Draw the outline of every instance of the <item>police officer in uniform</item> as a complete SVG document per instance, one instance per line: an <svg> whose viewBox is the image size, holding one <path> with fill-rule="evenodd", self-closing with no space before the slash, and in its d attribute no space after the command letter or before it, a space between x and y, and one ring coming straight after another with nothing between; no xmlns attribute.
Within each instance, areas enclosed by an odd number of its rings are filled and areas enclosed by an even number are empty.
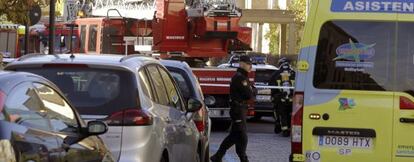
<svg viewBox="0 0 414 162"><path fill-rule="evenodd" d="M230 105L231 107L230 114L232 122L229 135L225 138L216 154L213 155L210 159L214 162L220 162L228 149L234 145L236 145L236 152L239 157L241 162L248 162L248 158L246 154L246 150L248 141L246 130L246 115L248 107L247 102L254 97L255 90L249 80L248 75L252 68L252 63L249 56L243 55L240 58L240 66L237 70L237 73L232 77L230 85Z"/></svg>
<svg viewBox="0 0 414 162"><path fill-rule="evenodd" d="M289 131L291 123L292 103L293 89L272 89L271 92L274 105L274 110L275 108L277 119L276 117L274 132L277 134L282 133L283 137L287 137L290 135L290 131ZM279 70L275 71L270 79L269 85L273 86L288 87L293 87L295 83L295 73L290 64L288 58L281 58L278 62L279 66Z"/></svg>

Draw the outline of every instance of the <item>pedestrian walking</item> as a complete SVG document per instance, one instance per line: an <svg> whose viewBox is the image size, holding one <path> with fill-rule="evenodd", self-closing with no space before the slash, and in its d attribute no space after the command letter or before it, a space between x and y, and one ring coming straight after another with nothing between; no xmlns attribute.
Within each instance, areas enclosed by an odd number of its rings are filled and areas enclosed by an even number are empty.
<svg viewBox="0 0 414 162"><path fill-rule="evenodd" d="M274 108L276 112L275 126L274 131L277 135L282 132L282 136L287 137L290 135L292 105L293 89L289 89L272 89L271 91ZM289 87L293 87L295 83L295 72L292 68L289 60L285 58L282 58L278 61L279 69L273 73L268 84L272 86Z"/></svg>
<svg viewBox="0 0 414 162"><path fill-rule="evenodd" d="M240 57L239 67L237 70L236 74L232 77L230 85L230 105L231 109L230 112L230 116L232 121L229 135L224 139L220 146L218 150L210 159L214 162L220 162L228 149L234 145L236 146L236 152L239 157L241 162L248 162L248 158L246 152L247 145L248 141L246 123L246 115L248 107L248 101L254 97L254 88L249 80L248 75L252 68L252 63L249 57L244 55Z"/></svg>

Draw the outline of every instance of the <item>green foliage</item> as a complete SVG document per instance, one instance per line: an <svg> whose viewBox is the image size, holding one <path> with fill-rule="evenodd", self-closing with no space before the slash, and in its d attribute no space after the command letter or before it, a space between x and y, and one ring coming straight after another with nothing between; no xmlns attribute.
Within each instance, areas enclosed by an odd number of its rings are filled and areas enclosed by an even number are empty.
<svg viewBox="0 0 414 162"><path fill-rule="evenodd" d="M296 53L299 51L299 46L301 39L302 33L306 19L306 0L292 0L288 7L289 10L294 13L295 17L296 27L296 36L298 41L295 43L297 43L296 48L297 46ZM278 54L279 52L279 42L280 30L279 24L270 24L270 31L265 34L265 38L269 40L270 44L269 42L270 53L274 54Z"/></svg>
<svg viewBox="0 0 414 162"><path fill-rule="evenodd" d="M307 12L306 9L307 1L305 0L295 0L288 6L289 8L289 10L293 11L295 15L296 27L297 32L295 32L297 39L296 49L296 53L298 53L300 49L300 43L302 39L303 32L306 19Z"/></svg>
<svg viewBox="0 0 414 162"><path fill-rule="evenodd" d="M290 10L294 12L295 16L295 21L300 24L303 24L306 20L306 9L307 1L305 0L293 0L288 7L289 9Z"/></svg>
<svg viewBox="0 0 414 162"><path fill-rule="evenodd" d="M33 5L39 4L40 6L44 5L44 2L39 0L0 0L0 16L5 16L7 20L17 24L24 24L29 21L28 14L28 13Z"/></svg>
<svg viewBox="0 0 414 162"><path fill-rule="evenodd" d="M270 30L264 35L265 39L269 40L269 49L270 53L275 54L277 54L279 51L279 34L280 36L279 29L279 25L277 24L270 24Z"/></svg>

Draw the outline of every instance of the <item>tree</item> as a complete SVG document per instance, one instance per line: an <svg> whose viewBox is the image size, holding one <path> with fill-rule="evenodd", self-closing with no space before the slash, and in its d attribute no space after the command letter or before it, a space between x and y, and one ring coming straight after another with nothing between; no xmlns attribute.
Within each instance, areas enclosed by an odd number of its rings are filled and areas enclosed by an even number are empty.
<svg viewBox="0 0 414 162"><path fill-rule="evenodd" d="M307 4L307 0L293 0L288 7L289 9L290 10L294 12L295 16L296 28L297 32L295 32L297 38L296 47L296 53L299 53L300 47L300 41L301 43L304 27L306 20L307 11L306 8Z"/></svg>
<svg viewBox="0 0 414 162"><path fill-rule="evenodd" d="M5 16L7 20L17 24L24 24L29 21L28 13L32 7L33 6L37 4L41 6L42 6L46 5L46 1L38 0L0 0L0 16Z"/></svg>
<svg viewBox="0 0 414 162"><path fill-rule="evenodd" d="M264 35L265 39L269 40L269 49L270 53L275 54L277 54L279 51L279 35L280 37L279 29L279 25L277 24L270 24L269 26L270 30Z"/></svg>
<svg viewBox="0 0 414 162"><path fill-rule="evenodd" d="M295 43L297 43L296 48L297 46L296 52L297 54L299 50L302 33L306 19L306 4L307 6L306 0L291 0L291 2L288 7L289 10L293 12L295 16L296 30L297 30L296 35L298 41ZM279 50L279 38L280 34L279 31L280 25L278 24L270 24L270 31L265 34L265 38L269 40L270 52L270 53L274 54L278 54Z"/></svg>

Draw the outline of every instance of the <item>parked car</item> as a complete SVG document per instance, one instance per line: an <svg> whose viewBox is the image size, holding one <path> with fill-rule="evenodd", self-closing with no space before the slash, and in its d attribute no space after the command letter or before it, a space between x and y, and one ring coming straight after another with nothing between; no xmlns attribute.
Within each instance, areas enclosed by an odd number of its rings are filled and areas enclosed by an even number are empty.
<svg viewBox="0 0 414 162"><path fill-rule="evenodd" d="M0 161L4 162L15 161L58 161L79 162L84 161L93 162L110 162L114 161L110 152L105 146L102 140L97 136L106 132L108 128L104 122L100 121L91 121L86 124L80 118L77 112L63 94L53 83L42 77L30 73L20 72L0 71Z"/></svg>
<svg viewBox="0 0 414 162"><path fill-rule="evenodd" d="M195 98L201 101L204 101L204 97L199 83L196 77L193 73L189 65L185 62L179 61L165 60L161 60L161 64L162 64L168 69L170 73L173 77L177 84L180 89L185 101L191 98ZM193 119L195 123L200 134L200 139L199 144L200 146L198 152L201 156L199 161L209 162L209 140L211 129L211 121L209 117L209 111L206 105L204 103L203 106L195 115Z"/></svg>
<svg viewBox="0 0 414 162"><path fill-rule="evenodd" d="M102 138L118 161L128 161L157 162L161 161L178 162L191 162L198 161L200 155L197 153L200 135L195 124L192 119L191 113L199 110L202 105L201 101L191 98L186 105L181 96L180 91L166 68L153 58L136 55L123 56L119 55L89 55L84 54L74 55L32 55L21 58L9 64L5 69L31 72L44 76L57 84L76 107L84 120L103 120L109 125L109 131Z"/></svg>

